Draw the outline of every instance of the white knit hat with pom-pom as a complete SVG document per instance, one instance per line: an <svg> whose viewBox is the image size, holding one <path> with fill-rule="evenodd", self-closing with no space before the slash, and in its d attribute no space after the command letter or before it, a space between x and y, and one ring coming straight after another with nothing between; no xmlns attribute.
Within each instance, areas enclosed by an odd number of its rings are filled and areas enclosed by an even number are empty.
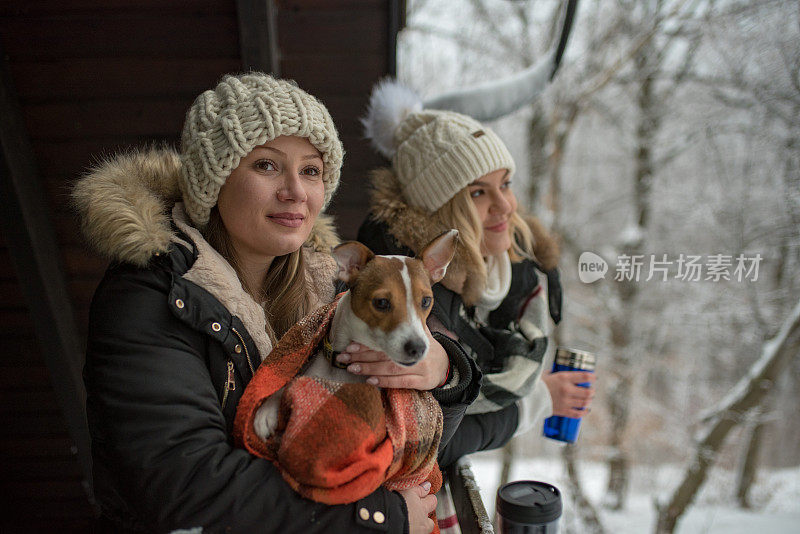
<svg viewBox="0 0 800 534"><path fill-rule="evenodd" d="M422 109L421 100L413 91L391 80L381 81L373 90L366 118L362 120L366 135L377 150L392 161L393 168L401 184L406 201L413 206L434 212L446 203L459 191L482 176L499 169L508 169L511 175L515 170L515 164L506 146L494 132L468 116L454 112Z"/></svg>
<svg viewBox="0 0 800 534"><path fill-rule="evenodd" d="M338 185L344 151L330 114L323 104L290 81L276 79L264 73L251 72L240 75L226 75L213 90L208 90L198 96L187 113L181 139L181 160L182 164L180 186L187 213L195 224L202 228L208 221L211 209L217 202L220 189L230 174L254 148L280 136L292 136L305 137L322 154L323 166L322 180L325 186L324 205L328 204Z"/></svg>

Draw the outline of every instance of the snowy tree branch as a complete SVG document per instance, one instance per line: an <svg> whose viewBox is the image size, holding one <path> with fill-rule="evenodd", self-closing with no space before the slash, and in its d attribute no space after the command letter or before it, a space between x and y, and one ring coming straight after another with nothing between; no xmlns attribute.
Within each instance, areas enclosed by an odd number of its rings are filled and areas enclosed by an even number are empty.
<svg viewBox="0 0 800 534"><path fill-rule="evenodd" d="M754 405L752 399L757 389L771 386L773 381L777 378L777 365L782 364L781 357L788 359L796 355L797 346L800 341L798 334L800 330L800 303L798 303L775 337L764 344L760 358L751 367L748 372L718 404L700 415L700 420L704 423L710 423L734 413L742 413ZM787 350L795 349L794 354L786 354ZM697 441L705 439L707 435L702 435Z"/></svg>
<svg viewBox="0 0 800 534"><path fill-rule="evenodd" d="M468 49L499 61L508 61L509 55L506 51L498 50L485 46L485 42L480 42L458 33L448 31L433 25L421 24L416 24L407 26L404 31L409 32L415 32L427 35L439 37L445 39L451 40L463 48Z"/></svg>
<svg viewBox="0 0 800 534"><path fill-rule="evenodd" d="M665 504L656 503L657 513L656 534L664 534L673 533L678 520L695 497L706 478L708 469L716 458L716 454L730 431L743 420L743 415L749 410L759 405L771 388L779 374L790 359L796 356L800 347L800 301L783 323L777 335L764 344L760 358L753 364L748 372L722 401L704 416L707 426L699 435L694 459L685 472L683 480L673 493L669 503Z"/></svg>

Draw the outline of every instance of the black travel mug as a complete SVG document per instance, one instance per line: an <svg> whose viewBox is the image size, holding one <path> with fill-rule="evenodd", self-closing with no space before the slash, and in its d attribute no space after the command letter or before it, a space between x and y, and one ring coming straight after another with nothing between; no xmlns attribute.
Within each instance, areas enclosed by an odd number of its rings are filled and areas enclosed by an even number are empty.
<svg viewBox="0 0 800 534"><path fill-rule="evenodd" d="M559 519L562 513L562 504L560 491L554 486L545 482L533 481L514 481L501 486L497 491L495 529L498 534L557 534L559 529Z"/></svg>

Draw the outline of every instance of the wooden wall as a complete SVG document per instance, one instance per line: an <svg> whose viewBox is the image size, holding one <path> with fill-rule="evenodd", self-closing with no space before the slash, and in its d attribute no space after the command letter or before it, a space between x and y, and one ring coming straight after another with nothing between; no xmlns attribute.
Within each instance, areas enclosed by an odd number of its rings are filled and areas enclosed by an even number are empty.
<svg viewBox="0 0 800 534"><path fill-rule="evenodd" d="M278 43L281 56L281 76L294 79L306 90L321 99L331 112L346 151L341 184L329 211L336 215L338 228L344 238L355 239L358 226L366 214L367 198L366 179L368 170L382 164L382 160L365 142L359 120L364 115L370 91L375 82L389 72L389 2L369 0L284 0L278 3Z"/></svg>
<svg viewBox="0 0 800 534"><path fill-rule="evenodd" d="M55 228L62 262L81 340L85 339L90 298L107 265L84 246L75 217L68 205L69 186L94 160L129 147L164 141L176 146L185 111L198 93L213 86L222 74L241 70L236 4L234 0L49 0L0 1L0 43L8 62L46 194L46 204ZM81 484L81 474L60 408L53 393L52 383L34 333L32 317L21 291L4 234L5 228L0 228L0 413L3 437L0 441L0 490L2 497L0 531L87 531L92 510ZM332 207L343 235L352 239L366 211L365 173L381 162L362 140L357 118L363 114L370 87L391 69L390 11L392 3L379 0L283 0L276 3L281 75L293 79L329 106L347 151L342 185Z"/></svg>

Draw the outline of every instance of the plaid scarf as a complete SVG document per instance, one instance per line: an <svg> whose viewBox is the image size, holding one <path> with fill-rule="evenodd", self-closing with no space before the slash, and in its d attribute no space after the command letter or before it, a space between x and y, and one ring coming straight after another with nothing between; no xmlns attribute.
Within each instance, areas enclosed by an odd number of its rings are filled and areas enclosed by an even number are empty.
<svg viewBox="0 0 800 534"><path fill-rule="evenodd" d="M441 473L436 462L437 450L441 438L443 418L440 406L429 392L406 389L381 389L365 383L341 383L317 377L299 376L304 365L315 352L329 330L339 298L333 302L311 313L288 331L264 360L248 385L237 407L234 435L237 444L256 456L272 460L291 487L305 498L328 504L351 503L369 495L382 485L390 490L403 490L430 480L432 493L441 488ZM254 415L263 402L283 387L276 433L263 440L254 431Z"/></svg>
<svg viewBox="0 0 800 534"><path fill-rule="evenodd" d="M542 362L548 346L549 317L547 295L543 285L538 282L533 267L524 263L512 264L512 281L509 293L502 303L483 320L478 317L477 307L468 310L462 305L459 309L460 324L468 326L462 332L459 341L469 355L477 361L483 372L483 378L479 396L467 409L467 414L497 411L529 395L543 371ZM480 341L491 344L492 351L478 351L479 346L471 346L469 342L478 336L468 337L462 334L471 331L480 333ZM486 356L490 352L494 356L490 361ZM535 285L529 290L532 281Z"/></svg>

